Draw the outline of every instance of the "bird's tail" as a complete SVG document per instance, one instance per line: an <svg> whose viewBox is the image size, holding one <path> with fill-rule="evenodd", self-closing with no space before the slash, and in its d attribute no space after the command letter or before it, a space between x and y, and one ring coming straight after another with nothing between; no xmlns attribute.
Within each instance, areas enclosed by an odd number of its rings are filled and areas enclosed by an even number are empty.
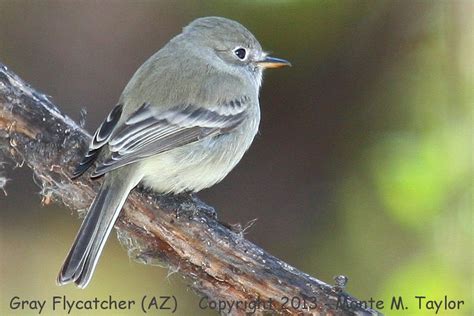
<svg viewBox="0 0 474 316"><path fill-rule="evenodd" d="M129 193L138 182L131 181L130 177L125 179L121 176L119 179L114 172L105 175L103 183L98 194L90 207L73 244L64 262L57 279L57 284L62 285L73 282L80 288L85 288L91 279L101 253L103 248L124 203Z"/></svg>

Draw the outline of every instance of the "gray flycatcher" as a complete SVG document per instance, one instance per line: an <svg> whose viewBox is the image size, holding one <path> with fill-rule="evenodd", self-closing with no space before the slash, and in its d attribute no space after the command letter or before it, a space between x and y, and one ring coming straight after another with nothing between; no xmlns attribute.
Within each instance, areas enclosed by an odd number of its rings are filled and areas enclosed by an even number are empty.
<svg viewBox="0 0 474 316"><path fill-rule="evenodd" d="M139 68L125 88L116 106L95 132L88 151L74 172L73 178L80 176L98 160L97 166L91 177L96 178L103 176L103 183L86 216L58 276L57 282L60 286L72 282L81 288L86 287L90 281L107 238L130 191L139 183L160 193L196 192L209 187L220 181L235 167L251 144L257 132L260 120L259 97L263 69L291 65L286 60L270 57L263 50L254 35L238 22L219 17L207 17L197 19L184 28L182 33L173 38Z"/></svg>

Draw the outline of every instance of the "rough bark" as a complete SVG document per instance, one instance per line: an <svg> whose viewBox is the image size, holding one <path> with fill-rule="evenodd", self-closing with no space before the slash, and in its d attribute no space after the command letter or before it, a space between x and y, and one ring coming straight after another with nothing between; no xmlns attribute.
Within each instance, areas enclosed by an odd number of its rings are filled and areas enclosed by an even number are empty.
<svg viewBox="0 0 474 316"><path fill-rule="evenodd" d="M116 225L119 239L127 248L132 258L144 263L165 265L170 269L181 274L198 294L211 300L221 300L251 302L257 299L268 304L259 305L258 313L333 315L371 314L378 315L376 311L364 308L358 300L345 293L343 284L331 286L298 270L273 256L245 239L242 231L219 222L212 214L212 209L193 196L159 196L139 188L131 194ZM44 203L60 203L73 210L86 210L100 184L100 180L91 181L86 175L74 181L69 178L72 170L89 143L90 136L82 127L66 116L44 95L36 91L0 63L0 161L11 160L19 164L25 164L33 170L35 179L40 184ZM244 309L234 310L232 314L244 314ZM285 305L285 297L290 299ZM272 307L267 303L272 299ZM300 308L295 308L299 300ZM346 303L338 306L338 301Z"/></svg>

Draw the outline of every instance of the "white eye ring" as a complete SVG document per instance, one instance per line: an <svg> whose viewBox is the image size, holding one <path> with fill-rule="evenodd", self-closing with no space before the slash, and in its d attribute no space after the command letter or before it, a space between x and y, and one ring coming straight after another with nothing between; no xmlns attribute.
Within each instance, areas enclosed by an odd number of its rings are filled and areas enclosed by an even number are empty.
<svg viewBox="0 0 474 316"><path fill-rule="evenodd" d="M245 60L247 56L247 50L245 48L241 47L238 47L233 50L233 51L236 56L241 60Z"/></svg>

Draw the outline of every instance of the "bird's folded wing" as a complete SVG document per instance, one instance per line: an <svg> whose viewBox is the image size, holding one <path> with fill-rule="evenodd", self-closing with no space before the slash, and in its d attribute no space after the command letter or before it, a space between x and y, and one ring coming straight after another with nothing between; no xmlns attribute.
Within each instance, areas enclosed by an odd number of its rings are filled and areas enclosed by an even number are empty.
<svg viewBox="0 0 474 316"><path fill-rule="evenodd" d="M175 107L157 114L150 104L144 104L135 112L120 126L114 131L112 136L108 141L110 153L97 168L92 176L97 177L120 167L163 152L197 141L207 136L218 135L230 131L242 122L246 113L246 97L211 108L204 108L191 105Z"/></svg>
<svg viewBox="0 0 474 316"><path fill-rule="evenodd" d="M73 173L72 178L78 177L84 173L93 163L97 158L100 152L102 147L108 142L111 137L113 131L121 117L123 106L120 104L113 108L113 109L99 127L96 131L92 139L87 152L81 161L77 166Z"/></svg>

